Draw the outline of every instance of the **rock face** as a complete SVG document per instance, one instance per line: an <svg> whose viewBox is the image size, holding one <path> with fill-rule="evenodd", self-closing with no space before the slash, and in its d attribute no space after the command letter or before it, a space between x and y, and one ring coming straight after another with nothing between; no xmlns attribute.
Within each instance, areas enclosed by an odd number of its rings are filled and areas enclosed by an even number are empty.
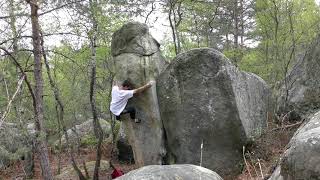
<svg viewBox="0 0 320 180"><path fill-rule="evenodd" d="M312 115L306 124L302 125L297 131L287 146L288 148L283 155L279 165L274 173L269 180L299 180L301 179L316 180L320 179L320 110L318 112Z"/></svg>
<svg viewBox="0 0 320 180"><path fill-rule="evenodd" d="M207 168L215 171L222 175L229 174L235 174L241 169L237 166L242 162L242 148L249 139L260 134L263 129L266 125L268 107L268 99L270 95L269 89L264 81L260 78L253 74L241 72L225 57L219 52L213 49L205 48L201 49L195 49L178 55L162 74L157 78L157 88L162 121L166 132L168 157L168 164L178 163L199 164L201 156L200 146L203 141L203 166Z"/></svg>
<svg viewBox="0 0 320 180"><path fill-rule="evenodd" d="M300 116L303 115L313 113L319 109L320 109L320 35L311 45L303 57L302 56L287 77L282 88L281 95L278 101L279 106L278 109L278 113L297 112Z"/></svg>
<svg viewBox="0 0 320 180"><path fill-rule="evenodd" d="M160 55L159 44L149 33L148 27L144 24L138 23L128 23L113 34L112 45L112 53L115 64L115 71L116 73L115 80L120 83L127 79L129 79L137 88L156 78L166 65L164 58ZM136 117L142 120L142 123L136 124L127 116L120 117L123 121L126 133L128 136L129 142L133 148L135 163L139 166L154 164L162 164L162 158L165 154L165 150L163 140L163 133L158 104L156 89L154 85L153 87L140 95L129 100L129 105L135 107L137 112Z"/></svg>
<svg viewBox="0 0 320 180"><path fill-rule="evenodd" d="M198 166L186 164L183 164L179 165L152 165L144 167L141 168L130 172L116 179L123 180L153 180L151 179L158 180L200 180L198 179L205 180L222 180L222 178L216 173L208 169Z"/></svg>
<svg viewBox="0 0 320 180"><path fill-rule="evenodd" d="M117 142L118 156L118 160L123 161L125 161L129 163L134 163L134 158L132 148L130 144L129 143L128 138L125 133L124 129L123 124L121 124L119 130L119 132L117 138Z"/></svg>
<svg viewBox="0 0 320 180"><path fill-rule="evenodd" d="M124 53L132 53L138 55L144 56L148 56L160 51L159 50L160 44L150 35L148 27L144 24L139 23L135 22L131 22L126 24L121 28L113 34L112 43L111 47L113 56L117 56Z"/></svg>
<svg viewBox="0 0 320 180"><path fill-rule="evenodd" d="M72 129L67 130L68 138L69 136L69 141L71 144L72 145L76 145L78 142L78 137L81 143L82 142L87 140L85 139L89 139L93 137L94 137L94 133L93 120L91 119L79 125L77 125ZM111 126L107 121L103 120L99 120L100 122L100 124L104 133L105 138L108 138L111 134ZM64 134L61 139L61 143L62 147L66 147L66 140ZM59 145L59 141L58 139L55 143L55 146L58 147Z"/></svg>

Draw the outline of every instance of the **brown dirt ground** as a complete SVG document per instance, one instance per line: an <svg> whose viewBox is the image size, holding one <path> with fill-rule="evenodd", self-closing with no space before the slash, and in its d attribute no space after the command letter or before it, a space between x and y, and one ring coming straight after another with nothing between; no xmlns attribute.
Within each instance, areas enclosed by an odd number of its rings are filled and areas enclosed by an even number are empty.
<svg viewBox="0 0 320 180"><path fill-rule="evenodd" d="M0 180L19 179L25 179L25 174L23 171L23 160L15 162L5 169L0 170ZM102 152L102 160L110 161L112 157L112 162L114 166L121 169L125 173L130 171L136 169L135 164L130 164L123 162L118 161L114 153L111 157L111 152L112 144L103 144ZM81 148L80 155L76 157L79 166L83 160L86 162L95 161L96 153L95 148ZM51 167L53 171L54 175L57 175L58 167L58 154L54 154L49 151L49 155ZM34 180L40 180L41 176L40 163L38 158L36 154L35 159ZM61 153L61 169L71 164L71 161L66 152ZM99 175L101 180L107 180L111 179L112 168L110 168L106 171L101 171ZM69 179L78 179L76 176Z"/></svg>
<svg viewBox="0 0 320 180"><path fill-rule="evenodd" d="M226 180L261 180L266 179L271 175L272 171L280 157L283 152L284 152L289 141L298 127L299 125L288 128L282 128L275 130L278 126L270 122L268 128L264 134L251 145L246 148L245 155L247 165L244 165L242 173L236 176L227 176L223 178ZM11 165L7 168L0 171L0 180L5 179L24 179L23 165L23 161L17 161ZM102 150L103 148L103 155L102 159L109 161L112 159L112 161L115 166L120 168L126 173L137 168L134 164L129 164L118 161L115 154L111 155L111 144L104 144ZM94 148L81 148L80 156L77 156L77 161L81 163L83 159L85 162L94 161L95 159L95 153L96 153ZM50 160L53 172L57 176L58 160L58 155L50 152ZM35 174L34 179L41 179L40 168L39 161L36 154L35 161ZM66 153L61 153L62 164L62 168L67 166L71 164L69 158ZM111 178L112 169L110 168L105 172L100 172L101 179L106 180L112 179ZM289 124L285 124L282 126L286 126Z"/></svg>

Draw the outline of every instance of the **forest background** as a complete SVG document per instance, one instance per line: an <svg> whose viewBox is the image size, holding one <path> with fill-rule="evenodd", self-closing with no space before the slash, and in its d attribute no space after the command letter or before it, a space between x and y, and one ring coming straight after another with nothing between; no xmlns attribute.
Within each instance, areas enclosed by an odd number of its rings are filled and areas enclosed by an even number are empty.
<svg viewBox="0 0 320 180"><path fill-rule="evenodd" d="M237 66L242 70L255 73L264 79L275 92L283 82L296 62L303 57L308 50L313 40L320 34L320 8L317 1L311 0L143 0L65 0L1 0L0 6L0 128L4 122L18 123L25 128L27 123L35 123L37 140L36 146L41 156L41 169L48 172L46 176L49 180L51 175L48 161L46 137L64 133L65 130L88 119L93 118L96 130L97 146L101 145L102 133L98 118L109 119L110 90L114 75L110 47L113 32L129 21L139 21L145 23L151 28L151 32L161 45L162 52L167 61L172 61L176 55L194 48L209 47L217 49L223 53Z"/></svg>

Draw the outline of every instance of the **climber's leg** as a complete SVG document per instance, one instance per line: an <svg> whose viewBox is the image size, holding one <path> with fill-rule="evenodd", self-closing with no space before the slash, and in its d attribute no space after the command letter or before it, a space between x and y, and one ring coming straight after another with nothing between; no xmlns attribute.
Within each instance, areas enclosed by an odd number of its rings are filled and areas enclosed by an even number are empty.
<svg viewBox="0 0 320 180"><path fill-rule="evenodd" d="M130 113L130 117L131 119L135 119L135 115L136 111L135 108L131 107L125 107L125 108L121 114L123 114Z"/></svg>
<svg viewBox="0 0 320 180"><path fill-rule="evenodd" d="M125 107L125 108L120 115L129 113L130 114L130 118L136 122L136 123L140 123L142 121L136 118L136 111L134 107L127 106L129 107Z"/></svg>

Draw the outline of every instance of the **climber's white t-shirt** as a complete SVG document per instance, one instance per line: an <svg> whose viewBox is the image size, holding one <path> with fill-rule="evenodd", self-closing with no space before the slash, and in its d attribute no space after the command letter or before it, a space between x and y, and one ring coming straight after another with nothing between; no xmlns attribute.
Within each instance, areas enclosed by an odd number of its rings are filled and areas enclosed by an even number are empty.
<svg viewBox="0 0 320 180"><path fill-rule="evenodd" d="M135 90L120 90L118 86L113 86L112 91L112 98L110 106L110 110L114 115L119 116L120 114L124 109L128 101L132 96L133 98L133 91Z"/></svg>

